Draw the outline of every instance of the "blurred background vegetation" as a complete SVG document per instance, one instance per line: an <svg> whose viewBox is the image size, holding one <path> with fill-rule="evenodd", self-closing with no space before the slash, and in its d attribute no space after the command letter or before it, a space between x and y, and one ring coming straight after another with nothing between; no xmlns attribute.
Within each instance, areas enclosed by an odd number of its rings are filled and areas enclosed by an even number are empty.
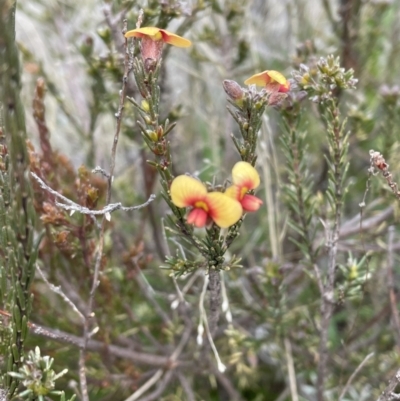
<svg viewBox="0 0 400 401"><path fill-rule="evenodd" d="M288 78L304 64L313 72L320 57L339 56L343 69L353 69L358 89L335 93L349 133L348 170L344 185L344 196L332 314L328 332L328 358L323 399L317 392L322 295L303 245L307 242L296 227L297 205L290 192L291 167L283 144L290 109L268 107L260 133L257 166L262 183L257 193L265 205L243 223L240 236L228 251L241 257L242 266L223 273L223 310L214 342L227 371L219 372L208 346L199 346L196 340L204 273L201 269L174 279L172 270L165 268L165 257L181 249L173 235L164 234L164 218L169 209L161 196L156 172L145 162L152 156L144 146L133 105L126 101L118 150L112 201L130 205L142 204L152 192L158 196L150 206L140 211L114 213L106 229L100 279L94 303L96 333L89 342L86 362L89 400L189 400L249 400L253 401L318 400L377 400L399 366L400 329L397 309L399 232L397 200L382 177L368 173L371 148L383 154L396 182L400 167L398 126L400 118L400 2L395 0L247 0L211 0L85 1L35 0L17 3L16 39L20 54L22 90L31 167L53 188L80 204L94 209L105 206L106 180L90 171L97 166L108 169L123 71L122 19L127 18L129 30L134 28L141 8L144 12L143 26L157 26L182 35L194 42L190 49L164 48L161 78L161 118L178 123L170 135L174 174L197 173L203 180L223 182L238 158L229 135L239 130L226 108L227 102L222 83L227 78L242 84L247 77L267 69L280 71ZM38 239L38 270L30 288L34 296L25 352L40 347L41 354L54 357L54 372L69 371L56 382L56 389L80 396L78 359L83 326L78 314L48 284L58 285L79 310L86 311L92 278L99 229L91 218L58 210L50 196L33 183L36 218L35 228ZM306 98L298 106L297 138L301 138L301 184L309 196L311 241L322 276L328 267L325 222L330 219L326 191L329 185L327 127L318 104ZM3 339L7 339L7 303L2 299ZM157 378L143 395L128 398L153 377ZM186 341L177 361L169 361L183 337ZM178 285L187 303L183 309L176 306ZM132 74L127 95L138 96ZM60 399L49 394L46 399Z"/></svg>

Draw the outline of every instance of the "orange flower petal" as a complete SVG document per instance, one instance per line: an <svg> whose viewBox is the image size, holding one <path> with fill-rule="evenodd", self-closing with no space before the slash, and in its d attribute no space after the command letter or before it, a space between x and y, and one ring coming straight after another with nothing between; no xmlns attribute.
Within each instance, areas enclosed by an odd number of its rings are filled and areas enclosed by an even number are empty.
<svg viewBox="0 0 400 401"><path fill-rule="evenodd" d="M270 83L271 79L267 73L268 73L268 71L264 71L264 72L256 74L252 76L243 82L247 85L251 85L254 84L260 86L264 86L269 83Z"/></svg>
<svg viewBox="0 0 400 401"><path fill-rule="evenodd" d="M203 200L207 194L207 188L199 181L195 178L183 175L180 175L174 179L171 185L170 190L171 197L172 201L176 206L180 207L184 207L193 206L195 202Z"/></svg>
<svg viewBox="0 0 400 401"><path fill-rule="evenodd" d="M232 179L234 184L238 186L243 188L247 188L246 191L249 190L254 189L258 187L260 183L260 178L258 173L256 169L248 162L241 161L236 163L232 170Z"/></svg>
<svg viewBox="0 0 400 401"><path fill-rule="evenodd" d="M194 224L195 226L200 228L205 226L207 222L208 217L208 213L203 209L199 208L194 208L196 209L191 210L188 215L187 218L187 222L190 224Z"/></svg>
<svg viewBox="0 0 400 401"><path fill-rule="evenodd" d="M288 80L279 72L274 70L266 70L266 71L256 74L249 78L244 82L247 86L253 84L260 86L266 86L269 84L277 83L280 84L279 92L287 92L290 88L290 84Z"/></svg>
<svg viewBox="0 0 400 401"><path fill-rule="evenodd" d="M143 38L145 35L155 41L161 40L166 43L179 47L188 47L192 45L191 41L180 36L167 31L163 29L160 29L156 27L142 27L144 28L139 28L126 32L125 37L136 37Z"/></svg>
<svg viewBox="0 0 400 401"><path fill-rule="evenodd" d="M246 194L241 201L241 204L244 210L248 212L252 212L257 211L260 207L262 205L263 201L255 196L248 194Z"/></svg>
<svg viewBox="0 0 400 401"><path fill-rule="evenodd" d="M142 27L144 28L139 28L132 30L129 31L125 33L125 37L137 37L142 38L143 36L147 36L154 40L159 40L163 39L163 37L160 29L155 27Z"/></svg>
<svg viewBox="0 0 400 401"><path fill-rule="evenodd" d="M234 199L222 193L218 192L212 192L206 195L205 200L209 207L209 215L218 226L222 228L226 228L234 224L239 220L242 215L242 207L240 203Z"/></svg>
<svg viewBox="0 0 400 401"><path fill-rule="evenodd" d="M165 30L161 29L160 31L162 35L164 42L175 46L184 48L189 47L192 45L191 41L180 36L169 32Z"/></svg>

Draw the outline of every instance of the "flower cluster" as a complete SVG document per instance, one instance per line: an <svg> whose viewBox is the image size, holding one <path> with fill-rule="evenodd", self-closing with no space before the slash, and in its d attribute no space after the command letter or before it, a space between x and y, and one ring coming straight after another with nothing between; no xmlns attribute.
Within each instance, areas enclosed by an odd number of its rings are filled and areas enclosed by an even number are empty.
<svg viewBox="0 0 400 401"><path fill-rule="evenodd" d="M197 227L203 227L213 222L221 228L226 228L236 223L240 218L244 211L256 211L262 203L260 199L248 193L250 191L258 187L260 183L260 178L255 168L248 163L243 161L236 163L232 171L232 179L233 185L227 188L224 193L215 191L208 192L207 187L195 178L183 175L176 177L171 184L170 191L172 202L177 206L181 208L191 208L188 214L187 218L188 224L193 224Z"/></svg>
<svg viewBox="0 0 400 401"><path fill-rule="evenodd" d="M322 58L314 65L310 68L309 66L302 64L300 66L299 71L293 72L293 77L300 89L304 90L311 96L311 100L316 103L323 102L333 97L335 91L349 89L354 89L358 81L358 80L354 78L354 73L353 69L346 70L341 67L339 58L331 55L326 58Z"/></svg>
<svg viewBox="0 0 400 401"><path fill-rule="evenodd" d="M194 178L186 175L179 176L172 180L169 191L172 203L179 208L188 208L187 222L197 227L203 227L214 223L221 228L227 228L238 222L244 212L250 212L258 210L263 201L249 192L258 187L260 183L259 175L250 162L254 159L250 156L254 153L255 142L248 136L246 146L253 149L253 153L242 152L238 146L243 161L237 162L232 171L232 184L223 192L214 190L210 191L205 184ZM273 106L281 103L288 95L290 88L290 83L280 72L272 70L266 70L247 79L244 84L251 85L259 85L265 88L257 95L254 89L247 91L234 81L224 80L224 89L236 106L241 110L248 109L253 103L254 99L262 98L265 105ZM125 37L141 38L141 54L146 74L154 70L161 57L164 43L182 47L189 47L192 43L186 39L162 29L154 27L143 27L126 32ZM154 142L158 141L161 136L154 134L149 139ZM142 105L141 110L147 113L147 99ZM166 182L170 182L170 177L164 176ZM255 132L259 131L256 126ZM249 98L249 103L245 100Z"/></svg>

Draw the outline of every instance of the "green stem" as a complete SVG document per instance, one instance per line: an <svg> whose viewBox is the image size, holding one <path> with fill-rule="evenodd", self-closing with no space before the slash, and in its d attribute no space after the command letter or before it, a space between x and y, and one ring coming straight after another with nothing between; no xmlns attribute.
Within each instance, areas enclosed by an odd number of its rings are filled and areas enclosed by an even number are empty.
<svg viewBox="0 0 400 401"><path fill-rule="evenodd" d="M0 235L1 248L0 257L0 276L3 283L0 293L1 306L7 309L12 314L11 325L13 333L9 340L5 365L7 369L3 378L3 384L8 393L8 399L12 399L19 381L8 375L7 372L18 372L24 353L24 347L27 331L27 324L31 307L31 296L28 290L34 276L36 253L33 244L33 229L35 217L31 200L31 186L28 178L29 164L26 145L26 133L24 112L19 94L21 85L20 80L20 71L17 47L15 43L15 19L16 3L5 0L0 0L0 110L2 114L0 120L5 125L0 128L4 135L3 142L7 145L1 148L0 178L1 183L0 190L0 212L3 222Z"/></svg>

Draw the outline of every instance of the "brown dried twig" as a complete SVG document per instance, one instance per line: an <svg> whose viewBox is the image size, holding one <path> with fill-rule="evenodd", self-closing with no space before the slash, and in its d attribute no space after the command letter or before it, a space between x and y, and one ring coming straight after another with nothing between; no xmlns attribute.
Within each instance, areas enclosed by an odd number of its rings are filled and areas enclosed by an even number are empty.
<svg viewBox="0 0 400 401"><path fill-rule="evenodd" d="M104 214L102 220L101 225L96 259L94 269L92 284L88 301L83 332L83 344L80 352L79 361L79 368L80 386L82 397L82 401L89 401L86 376L86 365L85 363L87 346L91 333L89 329L91 320L94 315L93 308L95 292L99 284L99 277L104 245L105 229L108 215ZM116 126L111 153L110 169L109 173L106 200L106 204L110 204L112 189L112 185L116 161L116 152L118 144L127 86L128 77L132 64L130 61L130 55L128 47L128 41L125 37L124 42L124 71L122 83L122 88L120 92L119 105L116 115ZM124 20L122 32L123 36L127 31L127 20Z"/></svg>
<svg viewBox="0 0 400 401"><path fill-rule="evenodd" d="M395 388L400 384L400 368L390 380L389 383L378 399L377 401L384 401L399 400L400 398L400 394L394 393Z"/></svg>

